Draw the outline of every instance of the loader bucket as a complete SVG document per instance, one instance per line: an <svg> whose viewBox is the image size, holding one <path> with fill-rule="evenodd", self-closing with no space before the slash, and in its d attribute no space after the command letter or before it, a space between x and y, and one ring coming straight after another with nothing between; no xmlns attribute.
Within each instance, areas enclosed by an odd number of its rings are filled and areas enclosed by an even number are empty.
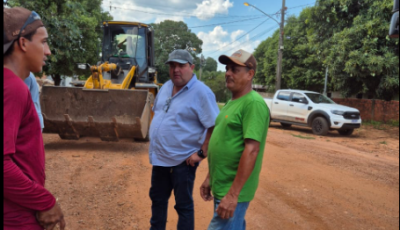
<svg viewBox="0 0 400 230"><path fill-rule="evenodd" d="M44 133L58 133L62 139L78 139L85 136L92 137L99 137L104 141L117 141L121 138L126 138L145 139L147 135L150 123L151 109L151 105L155 97L146 90L115 90L109 89L97 90L81 88L66 87L44 86L41 95L41 105L44 121Z"/></svg>

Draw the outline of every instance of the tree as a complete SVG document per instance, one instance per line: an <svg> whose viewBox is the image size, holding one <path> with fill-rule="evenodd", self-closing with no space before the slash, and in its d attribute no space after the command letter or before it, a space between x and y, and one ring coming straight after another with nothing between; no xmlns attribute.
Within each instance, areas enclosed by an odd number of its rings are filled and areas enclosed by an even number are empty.
<svg viewBox="0 0 400 230"><path fill-rule="evenodd" d="M285 45L283 66L282 87L322 91L325 69L329 67L330 82L329 86L330 90L340 91L346 97L361 93L368 94L370 98L377 98L389 100L399 91L399 53L398 40L390 39L387 32L393 4L392 0L375 1L371 0L318 0L315 7L307 8L303 10L299 17L289 17L285 29ZM272 37L261 43L254 53L259 63L255 82L267 85L274 85L276 69L276 50L279 34L277 30Z"/></svg>
<svg viewBox="0 0 400 230"><path fill-rule="evenodd" d="M204 65L203 71L214 72L216 72L218 67L218 64L216 60L210 57L208 57L205 62L205 67Z"/></svg>
<svg viewBox="0 0 400 230"><path fill-rule="evenodd" d="M107 20L113 20L108 12L102 12L101 7L102 0L85 0L81 1L75 0L53 0L55 1L39 0L34 1L26 0L11 0L7 2L11 7L20 6L36 11L41 16L42 20L46 27L49 35L49 44L52 54L49 58L48 63L43 69L46 74L51 75L54 80L56 85L59 85L62 75L70 76L74 74L78 74L87 73L77 70L76 63L96 63L99 59L100 44L102 37L101 22Z"/></svg>
<svg viewBox="0 0 400 230"><path fill-rule="evenodd" d="M310 45L308 33L310 27L305 23L310 16L310 9L308 8L303 11L298 18L293 16L287 19L287 23L285 27L285 44L282 77L282 87L285 88L304 89L318 91L322 91L324 83L324 68L317 54L316 56L314 47ZM255 78L255 83L268 86L269 91L275 91L276 74L277 50L279 39L279 30L277 30L272 37L261 43L254 52L254 55L258 61L257 72Z"/></svg>
<svg viewBox="0 0 400 230"><path fill-rule="evenodd" d="M224 103L231 99L231 94L229 90L226 87L225 72L218 71L210 72L209 73L208 71L203 73L203 75L202 79L205 84L210 87L210 88L214 93L218 102L222 102Z"/></svg>
<svg viewBox="0 0 400 230"><path fill-rule="evenodd" d="M195 63L197 68L199 67L199 58L196 56L202 52L201 47L203 43L188 27L183 21L178 22L169 20L164 21L159 23L151 24L155 31L155 60L158 73L158 78L159 82L163 83L169 80L169 72L168 67L164 64L168 59L169 54L176 49L186 49L190 51L195 59Z"/></svg>
<svg viewBox="0 0 400 230"><path fill-rule="evenodd" d="M391 16L391 11L393 7L393 0L374 1L370 0L364 2L363 7L360 8L358 14L354 17L352 26L348 28L344 28L341 32L335 33L332 39L333 44L327 58L327 62L331 63L332 69L333 80L336 90L340 90L347 96L360 93L366 94L372 98L379 98L387 100L391 100L396 93L398 93L399 87L399 53L398 40L393 40L388 37L388 22ZM343 11L346 9L342 2Z"/></svg>

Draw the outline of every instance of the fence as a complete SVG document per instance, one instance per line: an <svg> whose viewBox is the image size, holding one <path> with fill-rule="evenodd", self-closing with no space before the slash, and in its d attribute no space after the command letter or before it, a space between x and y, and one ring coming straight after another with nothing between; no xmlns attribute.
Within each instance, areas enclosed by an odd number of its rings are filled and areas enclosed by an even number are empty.
<svg viewBox="0 0 400 230"><path fill-rule="evenodd" d="M389 101L391 102L380 100L356 99L332 99L339 104L356 108L360 110L362 119L371 121L386 122L396 120L394 121L399 121L399 101Z"/></svg>

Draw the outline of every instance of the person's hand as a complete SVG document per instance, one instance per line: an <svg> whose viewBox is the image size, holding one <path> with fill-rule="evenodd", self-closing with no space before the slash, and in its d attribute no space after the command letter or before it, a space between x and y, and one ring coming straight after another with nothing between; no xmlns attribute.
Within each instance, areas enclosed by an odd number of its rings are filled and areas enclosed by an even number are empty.
<svg viewBox="0 0 400 230"><path fill-rule="evenodd" d="M203 183L200 188L200 194L204 201L209 202L207 201L212 201L214 199L212 195L211 196L211 191L210 180L208 177Z"/></svg>
<svg viewBox="0 0 400 230"><path fill-rule="evenodd" d="M201 162L203 159L200 157L199 157L197 153L194 153L193 155L186 160L187 165L192 165L190 166L195 167L195 164Z"/></svg>
<svg viewBox="0 0 400 230"><path fill-rule="evenodd" d="M228 195L223 198L220 203L216 211L219 217L222 219L226 220L232 218L233 216L238 203L238 197L233 196L228 193Z"/></svg>
<svg viewBox="0 0 400 230"><path fill-rule="evenodd" d="M60 230L64 230L66 225L66 222L65 222L63 213L58 203L56 203L53 208L47 211L37 213L37 219L40 225L46 230L53 230L58 223L60 227Z"/></svg>

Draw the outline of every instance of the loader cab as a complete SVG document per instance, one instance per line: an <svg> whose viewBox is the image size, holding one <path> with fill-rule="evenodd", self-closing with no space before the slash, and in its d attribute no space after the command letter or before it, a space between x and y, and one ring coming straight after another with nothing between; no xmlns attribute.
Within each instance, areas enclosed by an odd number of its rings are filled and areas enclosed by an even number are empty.
<svg viewBox="0 0 400 230"><path fill-rule="evenodd" d="M145 24L128 22L117 22L103 22L104 32L102 52L102 62L114 63L121 67L122 71L112 72L104 75L104 78L110 80L114 83L121 83L134 65L138 69L135 72L135 82L146 83L154 82L155 77L153 41L154 38L153 29L149 26Z"/></svg>

